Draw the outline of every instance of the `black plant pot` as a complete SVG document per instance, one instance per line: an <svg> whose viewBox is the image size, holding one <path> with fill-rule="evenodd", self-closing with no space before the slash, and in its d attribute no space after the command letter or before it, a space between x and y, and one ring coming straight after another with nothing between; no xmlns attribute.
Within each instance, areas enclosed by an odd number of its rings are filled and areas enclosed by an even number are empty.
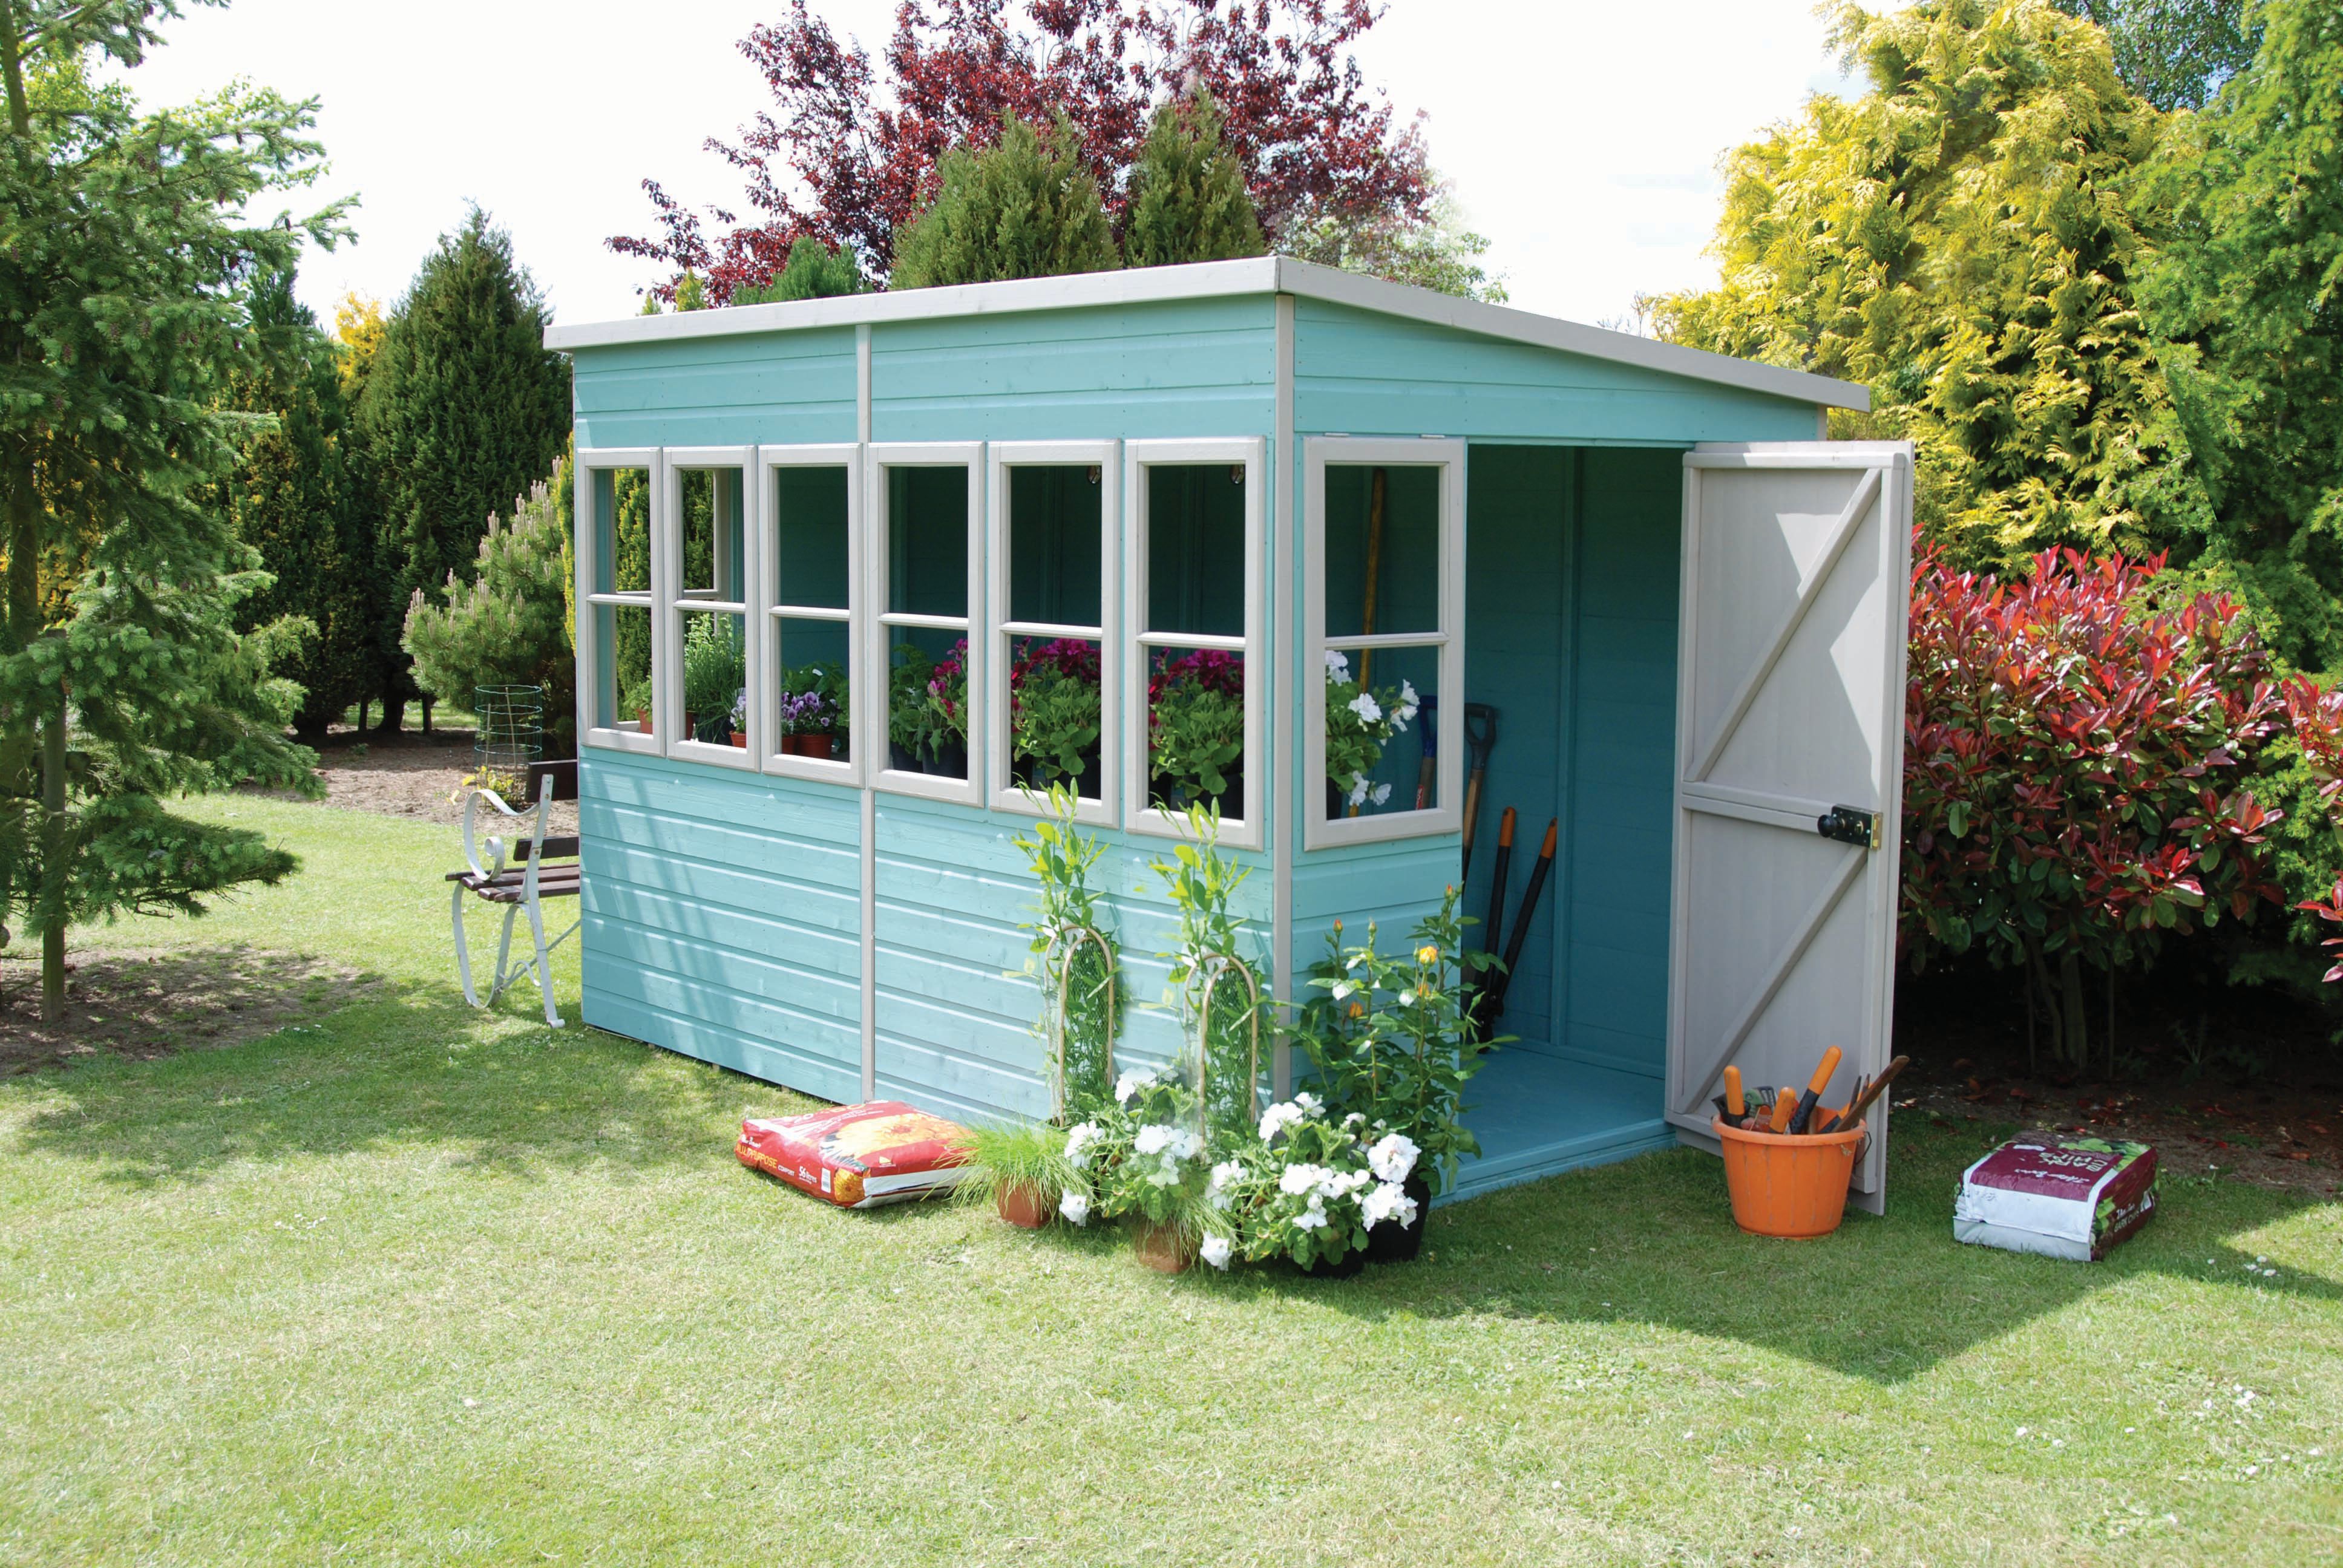
<svg viewBox="0 0 2343 1568"><path fill-rule="evenodd" d="M1330 781L1326 784L1327 820L1340 819L1345 813L1345 793L1335 782Z"/></svg>
<svg viewBox="0 0 2343 1568"><path fill-rule="evenodd" d="M921 772L926 770L921 759L914 753L899 743L890 741L889 750L890 759L889 765L891 769L903 772Z"/></svg>
<svg viewBox="0 0 2343 1568"><path fill-rule="evenodd" d="M1331 1262L1322 1258L1315 1259L1308 1265L1297 1265L1300 1272L1308 1277L1329 1279L1346 1279L1357 1276L1363 1271L1369 1259L1369 1253L1365 1251L1352 1249L1345 1251L1342 1258Z"/></svg>
<svg viewBox="0 0 2343 1568"><path fill-rule="evenodd" d="M926 771L948 778L965 779L968 775L968 754L963 742L952 742L937 748L931 756Z"/></svg>
<svg viewBox="0 0 2343 1568"><path fill-rule="evenodd" d="M1415 1221L1403 1228L1387 1221L1371 1229L1365 1256L1374 1262L1398 1262L1413 1261L1421 1252L1432 1195L1430 1185L1423 1176L1411 1174L1403 1184L1405 1193L1416 1202Z"/></svg>
<svg viewBox="0 0 2343 1568"><path fill-rule="evenodd" d="M1245 775L1242 768L1229 771L1224 775L1225 789L1212 799L1222 817L1230 819L1242 819L1244 807Z"/></svg>

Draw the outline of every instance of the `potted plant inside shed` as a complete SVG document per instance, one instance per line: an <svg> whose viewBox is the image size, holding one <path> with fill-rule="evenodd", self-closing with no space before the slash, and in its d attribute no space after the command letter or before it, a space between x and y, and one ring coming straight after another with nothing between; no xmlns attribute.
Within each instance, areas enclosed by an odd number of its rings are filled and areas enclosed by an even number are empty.
<svg viewBox="0 0 2343 1568"><path fill-rule="evenodd" d="M1372 775L1383 758L1386 743L1416 718L1420 699L1411 682L1403 680L1396 690L1387 687L1370 690L1353 677L1347 656L1336 649L1326 652L1325 764L1328 819L1342 816L1345 807L1383 806L1392 792L1391 784L1372 782Z"/></svg>
<svg viewBox="0 0 2343 1568"><path fill-rule="evenodd" d="M1243 665L1241 656L1217 650L1202 650L1161 662L1149 682L1151 796L1172 810L1206 802L1226 816L1241 815L1244 772Z"/></svg>
<svg viewBox="0 0 2343 1568"><path fill-rule="evenodd" d="M961 638L933 668L927 683L928 704L931 715L928 739L929 772L953 778L968 778L967 730L967 640Z"/></svg>
<svg viewBox="0 0 2343 1568"><path fill-rule="evenodd" d="M890 652L888 716L889 767L898 771L927 771L925 759L935 719L928 695L928 684L933 670L933 660L918 646L907 642L895 644Z"/></svg>
<svg viewBox="0 0 2343 1568"><path fill-rule="evenodd" d="M731 744L736 727L733 714L746 683L746 656L729 629L713 615L694 616L686 631L683 667L683 691L687 732L695 739L717 745Z"/></svg>
<svg viewBox="0 0 2343 1568"><path fill-rule="evenodd" d="M653 683L648 674L627 685L619 699L620 712L632 711L642 734L649 735L653 732Z"/></svg>
<svg viewBox="0 0 2343 1568"><path fill-rule="evenodd" d="M1031 789L1046 789L1061 779L1078 785L1086 779L1095 795L1101 730L1101 659L1096 644L1076 638L1022 644L1011 673L1010 729L1015 781Z"/></svg>

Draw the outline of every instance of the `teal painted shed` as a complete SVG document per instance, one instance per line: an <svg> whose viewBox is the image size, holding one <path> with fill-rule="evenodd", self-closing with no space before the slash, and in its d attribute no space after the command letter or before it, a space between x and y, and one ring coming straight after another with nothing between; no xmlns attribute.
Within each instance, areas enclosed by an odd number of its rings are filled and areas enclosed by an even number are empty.
<svg viewBox="0 0 2343 1568"><path fill-rule="evenodd" d="M1177 801L1212 794L1250 876L1244 912L1279 996L1292 999L1335 919L1401 935L1460 876L1470 703L1496 709L1465 907L1484 912L1500 812L1520 819L1507 917L1550 820L1557 855L1506 997L1506 1046L1474 1082L1481 1145L1460 1194L1707 1136L1707 1101L1727 1060L1754 1082L1803 1081L1824 1043L1846 1051L1837 1093L1887 1056L1894 896L1911 467L1903 445L1827 442L1826 410L1868 407L1865 388L1272 257L558 326L547 337L575 362L585 1020L833 1101L890 1096L962 1119L1049 1112L1034 985L1019 977L1033 892L1011 840L1033 823L1031 784L1056 770L1077 780L1136 993L1156 995L1174 926L1146 868L1182 831ZM1099 734L1050 730L1049 689L1068 680L1094 687ZM1135 1010L1120 1054L1168 1060L1182 1046L1171 1016ZM1353 703L1417 711L1363 768ZM1879 1203L1883 1123L1856 1184Z"/></svg>

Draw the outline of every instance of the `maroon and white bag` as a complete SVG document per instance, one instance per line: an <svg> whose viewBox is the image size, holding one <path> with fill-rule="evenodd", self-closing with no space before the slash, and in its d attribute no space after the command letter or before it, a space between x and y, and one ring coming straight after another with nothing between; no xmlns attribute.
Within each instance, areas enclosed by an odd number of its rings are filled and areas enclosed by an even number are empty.
<svg viewBox="0 0 2343 1568"><path fill-rule="evenodd" d="M2030 1131L1995 1149L1964 1171L1956 1197L1954 1231L1956 1241L2077 1261L2097 1261L2139 1229L2156 1209L2157 1150L2146 1143Z"/></svg>

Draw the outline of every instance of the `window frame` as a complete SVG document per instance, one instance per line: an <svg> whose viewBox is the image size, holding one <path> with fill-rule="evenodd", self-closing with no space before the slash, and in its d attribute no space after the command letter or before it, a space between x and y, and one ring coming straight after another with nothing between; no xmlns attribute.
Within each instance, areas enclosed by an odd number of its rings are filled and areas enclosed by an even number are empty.
<svg viewBox="0 0 2343 1568"><path fill-rule="evenodd" d="M656 645L665 658L666 672L654 671L655 688L667 703L666 717L655 714L669 759L750 771L757 771L759 743L758 675L762 633L750 613L752 588L759 573L760 508L751 482L759 471L755 446L662 447L662 476L655 492L666 504L652 509L653 560L665 563L665 591L654 594L663 611ZM743 631L744 686L748 693L749 742L746 749L699 742L682 729L683 617L690 611L739 614ZM736 600L687 600L683 596L680 526L682 480L685 472L729 469L739 472L743 552L741 598Z"/></svg>
<svg viewBox="0 0 2343 1568"><path fill-rule="evenodd" d="M859 788L866 777L864 759L870 754L863 711L868 667L864 528L866 503L862 447L859 442L762 446L757 448L758 538L760 551L751 582L752 617L764 637L751 674L751 750L767 774ZM848 760L812 759L779 751L778 683L769 678L769 657L779 646L778 626L785 618L832 620L847 626L850 751ZM775 475L784 468L844 467L847 471L848 553L846 608L783 605L779 598L778 509L773 503Z"/></svg>
<svg viewBox="0 0 2343 1568"><path fill-rule="evenodd" d="M1437 836L1462 831L1465 496L1465 442L1451 438L1313 437L1304 439L1304 589L1302 815L1304 849ZM1329 466L1441 467L1439 633L1398 633L1329 640L1326 632L1325 474ZM1340 650L1439 648L1440 695L1435 807L1324 820L1316 808L1323 803L1326 779L1324 655L1331 648Z"/></svg>
<svg viewBox="0 0 2343 1568"><path fill-rule="evenodd" d="M1228 848L1258 850L1265 844L1266 777L1272 767L1266 719L1272 678L1266 625L1270 585L1264 554L1266 509L1266 441L1261 437L1126 440L1123 444L1124 507L1127 524L1123 648L1123 778L1130 781L1121 821L1125 831L1144 837L1192 838L1184 817L1157 809L1147 796L1149 733L1152 714L1147 701L1148 648L1162 645L1188 649L1218 648L1242 653L1246 670L1244 706L1245 773L1242 819L1225 819L1222 843ZM1244 630L1241 638L1152 633L1147 629L1149 536L1147 469L1154 466L1241 464L1245 470L1244 575Z"/></svg>
<svg viewBox="0 0 2343 1568"><path fill-rule="evenodd" d="M1007 618L1010 607L1011 469L1015 467L1093 465L1100 468L1101 550L1101 624L1094 634L1100 647L1101 711L1098 799L1079 800L1075 820L1111 828L1118 819L1121 689L1119 647L1121 588L1121 477L1117 440L1106 440L993 442L987 448L988 502L986 535L990 601L986 618L990 711L986 738L991 788L989 803L993 809L1030 816L1046 815L1046 803L1013 781L1008 723L1011 712L1009 642L1014 638L1071 636L1090 639L1094 633L1069 625L1012 622Z"/></svg>
<svg viewBox="0 0 2343 1568"><path fill-rule="evenodd" d="M576 598L580 609L576 631L578 730L582 745L639 755L664 756L663 737L673 722L666 713L660 667L665 664L658 635L659 608L664 585L664 571L658 542L659 514L664 506L663 452L656 447L578 448L574 455L573 516L580 521L575 542ZM652 616L653 700L651 733L610 728L598 723L601 672L608 655L600 646L598 607L640 607ZM644 469L649 475L651 540L649 588L643 593L597 591L601 539L595 492L595 475L627 469Z"/></svg>
<svg viewBox="0 0 2343 1568"><path fill-rule="evenodd" d="M857 699L857 731L872 739L867 787L892 793L980 807L985 805L986 749L980 738L988 720L985 549L987 528L985 442L869 443L865 479L869 547L866 552L866 663L872 675ZM886 609L891 549L886 476L892 467L964 467L968 484L966 616L962 618L909 617L907 624L947 629L956 618L968 642L968 776L962 780L893 769L888 745L888 705L891 678L888 633L907 618Z"/></svg>

